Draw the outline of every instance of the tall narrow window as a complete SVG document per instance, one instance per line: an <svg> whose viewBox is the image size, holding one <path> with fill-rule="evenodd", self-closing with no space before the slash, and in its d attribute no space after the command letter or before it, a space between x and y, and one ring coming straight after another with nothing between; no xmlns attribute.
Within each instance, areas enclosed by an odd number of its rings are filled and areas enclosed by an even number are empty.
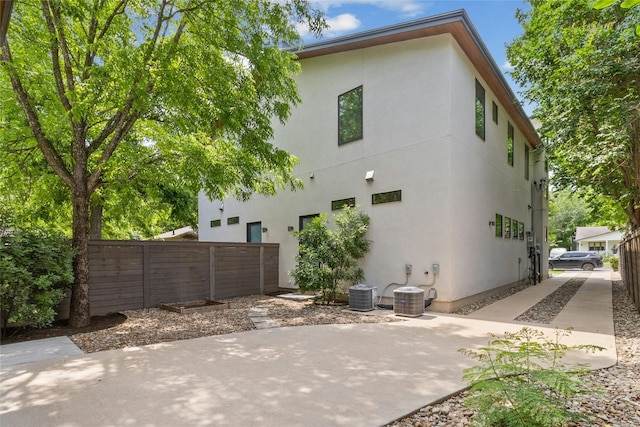
<svg viewBox="0 0 640 427"><path fill-rule="evenodd" d="M494 102L492 102L492 116L494 123L498 124L498 107L496 103Z"/></svg>
<svg viewBox="0 0 640 427"><path fill-rule="evenodd" d="M247 223L247 242L252 243L262 243L262 229L261 222L254 222L252 223Z"/></svg>
<svg viewBox="0 0 640 427"><path fill-rule="evenodd" d="M339 145L363 138L363 87L361 86L338 96L338 116Z"/></svg>
<svg viewBox="0 0 640 427"><path fill-rule="evenodd" d="M508 164L512 166L514 165L514 130L513 126L509 121L508 124L507 147L507 156Z"/></svg>
<svg viewBox="0 0 640 427"><path fill-rule="evenodd" d="M475 126L476 134L485 141L485 91L481 84L476 80L475 83Z"/></svg>
<svg viewBox="0 0 640 427"><path fill-rule="evenodd" d="M524 172L525 178L528 182L529 179L529 175L530 171L529 172L530 150L528 144L525 143L524 150L525 155L524 158Z"/></svg>

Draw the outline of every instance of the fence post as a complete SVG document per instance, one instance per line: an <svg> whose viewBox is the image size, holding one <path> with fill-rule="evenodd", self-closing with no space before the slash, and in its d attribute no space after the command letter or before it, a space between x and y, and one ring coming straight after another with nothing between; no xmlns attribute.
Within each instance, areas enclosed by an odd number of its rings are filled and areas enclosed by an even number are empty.
<svg viewBox="0 0 640 427"><path fill-rule="evenodd" d="M147 308L151 307L151 265L150 267L151 262L150 245L147 243L143 243L143 303L144 308Z"/></svg>
<svg viewBox="0 0 640 427"><path fill-rule="evenodd" d="M210 294L210 299L215 301L215 277L216 273L215 264L215 246L211 244L209 253L210 253L209 268L209 272Z"/></svg>
<svg viewBox="0 0 640 427"><path fill-rule="evenodd" d="M260 295L264 295L264 246L261 245L260 248L259 260L260 266L260 285L259 283L260 289Z"/></svg>

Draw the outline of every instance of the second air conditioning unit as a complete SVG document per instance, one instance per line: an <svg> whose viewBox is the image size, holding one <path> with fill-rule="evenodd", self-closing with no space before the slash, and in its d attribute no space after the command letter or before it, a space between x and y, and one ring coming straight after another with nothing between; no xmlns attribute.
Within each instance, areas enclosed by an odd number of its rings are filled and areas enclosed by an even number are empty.
<svg viewBox="0 0 640 427"><path fill-rule="evenodd" d="M393 305L394 313L399 316L416 317L423 315L424 311L424 290L417 287L407 286L409 287L401 287L395 290L394 291L394 301Z"/></svg>
<svg viewBox="0 0 640 427"><path fill-rule="evenodd" d="M358 284L349 288L349 309L357 311L369 311L375 309L376 292L376 288L370 285L364 284Z"/></svg>

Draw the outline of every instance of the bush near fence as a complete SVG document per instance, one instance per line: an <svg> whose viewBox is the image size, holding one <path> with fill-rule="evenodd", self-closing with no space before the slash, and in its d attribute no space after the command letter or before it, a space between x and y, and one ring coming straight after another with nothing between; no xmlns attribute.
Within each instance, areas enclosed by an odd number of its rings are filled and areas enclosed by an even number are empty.
<svg viewBox="0 0 640 427"><path fill-rule="evenodd" d="M125 310L155 307L162 303L182 302L205 299L219 299L256 294L265 294L279 291L279 244L202 242L110 241L91 241L90 246L90 293L91 315L96 316ZM58 311L60 319L69 318L69 297L61 302Z"/></svg>
<svg viewBox="0 0 640 427"><path fill-rule="evenodd" d="M640 229L626 235L620 244L619 259L619 268L621 276L634 303L640 313Z"/></svg>

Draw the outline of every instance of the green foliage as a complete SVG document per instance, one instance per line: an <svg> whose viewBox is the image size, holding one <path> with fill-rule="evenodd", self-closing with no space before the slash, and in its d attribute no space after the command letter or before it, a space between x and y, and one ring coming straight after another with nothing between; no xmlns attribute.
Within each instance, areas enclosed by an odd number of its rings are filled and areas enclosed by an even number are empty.
<svg viewBox="0 0 640 427"><path fill-rule="evenodd" d="M546 142L552 176L552 183L556 188L581 189L591 188L595 194L606 196L622 208L632 229L640 227L640 163L637 156L640 144L640 135L637 131L637 124L640 119L640 87L637 83L640 78L638 63L640 48L635 28L640 18L640 7L592 9L593 0L528 0L532 7L525 12L519 10L517 17L525 32L507 47L507 56L514 69L512 76L523 88L523 95L537 105L534 115L542 122L541 133Z"/></svg>
<svg viewBox="0 0 640 427"><path fill-rule="evenodd" d="M608 262L610 263L611 267L614 271L618 271L619 267L619 257L617 256L611 256L610 258L609 256Z"/></svg>
<svg viewBox="0 0 640 427"><path fill-rule="evenodd" d="M574 193L568 190L561 190L551 194L549 201L549 230L550 246L555 247L563 247L570 251L573 247L573 243L572 239L576 232L576 227L590 225L592 221L592 210L586 201Z"/></svg>
<svg viewBox="0 0 640 427"><path fill-rule="evenodd" d="M54 319L56 314L55 310L73 280L72 267L73 250L62 234L42 229L14 229L2 221L0 225L0 307L2 314L2 328L4 334L8 323L27 323L39 326L48 326Z"/></svg>
<svg viewBox="0 0 640 427"><path fill-rule="evenodd" d="M20 216L28 219L30 210L44 211L48 206L72 231L72 243L76 251L70 321L75 327L89 324L88 244L90 220L105 220L128 236L137 233L136 227L126 226L133 220L158 223L168 216L185 222L196 214L187 212L201 188L209 197L219 199L232 195L243 200L255 193L270 195L280 188L297 188L302 184L291 172L298 159L271 144L274 121L285 122L299 98L294 76L300 69L291 52L280 48L283 43L299 47L302 42L295 23L307 24L313 34L319 34L326 26L322 12L311 7L307 0L272 1L260 0L198 1L194 0L126 1L44 0L40 2L14 2L11 24L0 50L0 150L3 162L2 177L19 183L15 190L9 185L3 185L11 195L1 198L17 210L25 200L29 206ZM171 184L185 193L181 194L168 190ZM161 216L153 216L160 206ZM140 234L155 232L151 228Z"/></svg>
<svg viewBox="0 0 640 427"><path fill-rule="evenodd" d="M593 8L598 9L603 9L612 5L619 2L621 0L596 0L593 5ZM640 6L640 0L623 0L619 3L621 8L630 8L636 6ZM636 34L640 37L640 23L636 27Z"/></svg>
<svg viewBox="0 0 640 427"><path fill-rule="evenodd" d="M334 302L341 283L346 281L354 284L364 279L363 271L358 266L358 261L369 251L370 243L365 237L369 224L369 217L357 208L345 207L343 211L335 216L336 230L328 230L327 225L327 215L323 213L305 226L305 228L293 234L299 239L299 252L296 256L296 267L289 273L294 279L302 292L312 291L319 292L322 303L327 304Z"/></svg>
<svg viewBox="0 0 640 427"><path fill-rule="evenodd" d="M475 350L459 349L462 353L478 361L480 365L469 368L464 371L463 379L471 385L470 394L465 403L478 411L473 423L483 426L565 426L584 417L567 409L567 402L573 396L590 392L589 384L580 379L579 375L589 370L585 364L563 365L562 359L568 351L582 351L591 352L600 351L605 348L592 345L582 345L568 346L560 343L561 338L568 336L571 330L556 330L554 339L549 338L541 331L525 327L516 333L505 333L503 338L492 334L493 339L488 346Z"/></svg>

